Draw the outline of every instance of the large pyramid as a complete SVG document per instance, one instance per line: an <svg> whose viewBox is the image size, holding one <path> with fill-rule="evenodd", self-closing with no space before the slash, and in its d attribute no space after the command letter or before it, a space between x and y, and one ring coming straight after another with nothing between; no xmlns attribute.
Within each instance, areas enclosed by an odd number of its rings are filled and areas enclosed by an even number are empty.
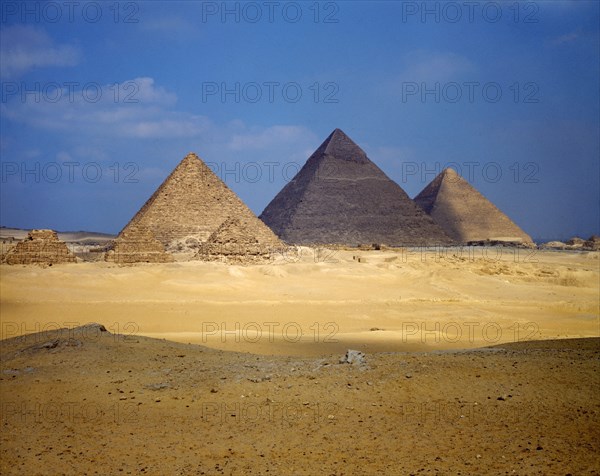
<svg viewBox="0 0 600 476"><path fill-rule="evenodd" d="M367 157L366 153L341 130L337 128L309 158L304 166L267 206L260 217L278 236L289 243L302 244L344 244L354 246L359 244L416 245L449 244L453 242L438 225L411 200L401 187L394 182Z"/></svg>
<svg viewBox="0 0 600 476"><path fill-rule="evenodd" d="M197 155L190 153L178 165L119 234L116 243L123 242L138 243L138 252L142 261L146 261L150 252L161 261L160 250L155 246L155 240L161 243L166 251L178 251L182 244L191 242L200 243L205 241L229 218L234 217L252 224L252 229L256 234L257 239L261 242L282 244L269 228L262 223L242 201ZM139 244L145 242L150 243L147 254Z"/></svg>
<svg viewBox="0 0 600 476"><path fill-rule="evenodd" d="M532 238L513 222L501 211L451 168L443 171L414 198L415 202L420 206L445 230L447 234L460 243L489 240L531 242Z"/></svg>

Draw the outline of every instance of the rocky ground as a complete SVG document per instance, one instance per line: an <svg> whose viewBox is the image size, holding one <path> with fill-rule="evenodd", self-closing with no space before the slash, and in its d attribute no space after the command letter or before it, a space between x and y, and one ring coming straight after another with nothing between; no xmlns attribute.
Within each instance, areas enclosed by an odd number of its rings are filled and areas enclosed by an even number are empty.
<svg viewBox="0 0 600 476"><path fill-rule="evenodd" d="M366 354L363 362L340 363L340 354L318 357L259 356L136 336L112 334L100 326L55 330L1 341L1 474L280 474L284 475L497 474L598 474L600 466L600 361L600 338L523 342L466 351L403 352Z"/></svg>

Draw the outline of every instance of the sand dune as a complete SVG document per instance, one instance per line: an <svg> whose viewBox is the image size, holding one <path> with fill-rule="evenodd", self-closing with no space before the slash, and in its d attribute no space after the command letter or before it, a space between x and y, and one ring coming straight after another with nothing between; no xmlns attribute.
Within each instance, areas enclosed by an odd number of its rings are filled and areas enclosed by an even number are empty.
<svg viewBox="0 0 600 476"><path fill-rule="evenodd" d="M599 468L599 418L599 253L538 251L511 249L356 251L303 249L270 265L234 266L211 262L180 262L122 267L104 262L63 264L47 268L0 265L1 364L0 379L2 437L0 472L4 474L223 474L334 475L397 474L591 474ZM364 365L338 363L348 347L365 352ZM100 321L108 331L77 325Z"/></svg>
<svg viewBox="0 0 600 476"><path fill-rule="evenodd" d="M2 337L59 327L71 327L99 320L118 333L128 324L132 333L207 345L217 348L267 354L325 355L351 345L363 350L385 350L470 348L524 340L598 336L598 297L599 264L598 253L555 252L504 248L443 251L443 256L431 250L377 251L331 251L323 263L312 249L305 248L299 259L258 266L230 266L218 263L193 262L121 267L105 263L81 263L44 269L33 267L2 267L1 293Z"/></svg>

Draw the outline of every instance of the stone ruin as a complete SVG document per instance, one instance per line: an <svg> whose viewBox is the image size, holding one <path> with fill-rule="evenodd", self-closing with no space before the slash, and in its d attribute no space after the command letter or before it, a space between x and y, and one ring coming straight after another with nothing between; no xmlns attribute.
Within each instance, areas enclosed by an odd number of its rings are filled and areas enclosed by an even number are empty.
<svg viewBox="0 0 600 476"><path fill-rule="evenodd" d="M220 261L235 264L249 264L265 262L273 259L276 254L284 251L286 247L272 232L268 227L258 220L246 220L235 217L230 217L224 222L210 236L207 241L202 244L195 258L206 261Z"/></svg>
<svg viewBox="0 0 600 476"><path fill-rule="evenodd" d="M59 240L57 233L55 231L46 229L31 230L26 238L20 242L6 254L4 261L9 265L26 264L35 264L49 266L56 264L76 262L76 257L68 248L65 242Z"/></svg>
<svg viewBox="0 0 600 476"><path fill-rule="evenodd" d="M150 263L164 263L174 261L173 256L165 252L164 245L155 238L151 230L146 227L140 226L132 226L121 233L114 242L111 249L107 251L105 258L106 261L114 262L120 264L130 264L143 262Z"/></svg>

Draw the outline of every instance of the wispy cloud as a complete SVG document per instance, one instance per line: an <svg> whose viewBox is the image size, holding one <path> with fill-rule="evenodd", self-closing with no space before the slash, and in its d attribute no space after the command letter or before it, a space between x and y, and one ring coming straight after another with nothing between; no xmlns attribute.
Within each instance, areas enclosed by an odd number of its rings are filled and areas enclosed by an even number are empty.
<svg viewBox="0 0 600 476"><path fill-rule="evenodd" d="M430 52L422 50L417 50L407 55L405 62L405 67L400 76L403 81L413 81L417 82L426 81L448 81L461 79L465 74L470 73L476 70L475 66L468 58L452 52Z"/></svg>
<svg viewBox="0 0 600 476"><path fill-rule="evenodd" d="M64 89L49 95L61 97L58 101L41 99L32 94L25 95L15 94L0 106L3 119L54 134L56 143L68 143L67 148L57 152L57 158L63 162L71 157L92 157L96 160L107 160L108 154L101 155L102 147L92 152L83 146L88 142L107 144L114 140L134 139L142 146L142 141L150 145L157 139L174 140L199 147L211 157L217 157L221 160L231 160L241 154L246 158L253 154L268 160L273 159L303 163L318 143L319 138L306 127L295 125L249 126L241 120L235 120L222 124L217 124L208 117L178 110L177 95L156 84L153 78L143 77L109 85L98 85L89 91Z"/></svg>
<svg viewBox="0 0 600 476"><path fill-rule="evenodd" d="M170 138L199 136L208 129L209 120L204 117L174 110L177 99L176 95L156 86L152 78L142 77L120 83L117 88L113 85L99 85L83 90L73 90L63 89L51 94L52 100L38 100L35 95L15 96L2 105L2 113L7 119L42 129L84 134L89 133L107 137L144 138ZM54 96L61 98L55 102Z"/></svg>
<svg viewBox="0 0 600 476"><path fill-rule="evenodd" d="M265 129L255 128L239 133L234 134L228 145L230 149L237 151L248 150L264 150L285 144L294 144L306 142L307 139L313 141L317 139L313 133L304 127L298 126L276 125Z"/></svg>
<svg viewBox="0 0 600 476"><path fill-rule="evenodd" d="M0 29L0 55L2 59L1 75L3 79L13 79L18 78L36 68L49 67L65 67L77 65L81 56L80 50L75 46L63 44L55 44L43 29L27 25L14 25Z"/></svg>
<svg viewBox="0 0 600 476"><path fill-rule="evenodd" d="M572 43L578 40L581 36L579 32L572 32L570 33L561 35L557 37L552 40L552 44L559 45L563 45L567 44Z"/></svg>

